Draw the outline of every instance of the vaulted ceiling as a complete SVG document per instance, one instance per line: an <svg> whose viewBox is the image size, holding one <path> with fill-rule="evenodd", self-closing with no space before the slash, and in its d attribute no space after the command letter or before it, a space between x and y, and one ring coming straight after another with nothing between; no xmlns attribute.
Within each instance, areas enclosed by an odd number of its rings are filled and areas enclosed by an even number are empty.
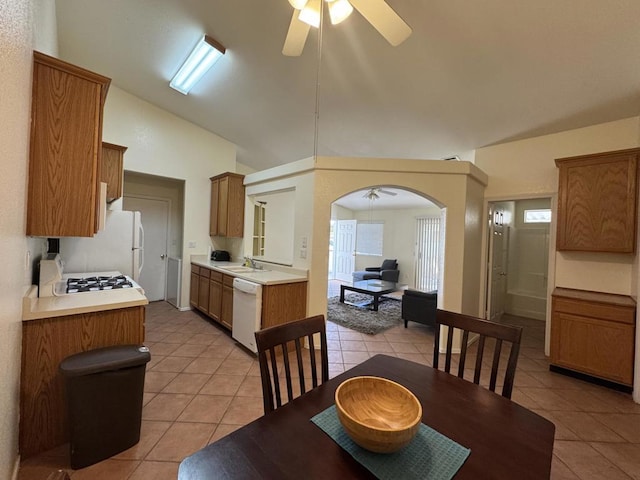
<svg viewBox="0 0 640 480"><path fill-rule="evenodd" d="M389 45L365 19L356 12L337 27L325 22L320 49L318 31L312 29L301 57L284 57L281 52L293 9L286 0L57 0L59 57L108 76L116 86L215 133L238 145L238 161L258 170L312 156L315 147L320 155L434 159L457 155L465 158L471 150L482 146L640 115L640 2L636 0L482 0L387 0L389 5L413 28L413 34L397 48ZM169 88L168 81L203 32L214 37L226 47L228 52L187 97Z"/></svg>

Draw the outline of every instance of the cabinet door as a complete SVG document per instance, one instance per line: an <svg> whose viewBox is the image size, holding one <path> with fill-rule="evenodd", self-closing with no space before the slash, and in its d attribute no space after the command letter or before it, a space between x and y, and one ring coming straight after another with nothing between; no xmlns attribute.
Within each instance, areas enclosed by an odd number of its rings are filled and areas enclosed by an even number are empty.
<svg viewBox="0 0 640 480"><path fill-rule="evenodd" d="M208 314L209 302L209 278L200 276L198 279L199 280L198 295L198 308L204 312Z"/></svg>
<svg viewBox="0 0 640 480"><path fill-rule="evenodd" d="M633 325L585 317L561 312L557 312L552 318L555 326L552 338L552 362L561 366L631 386L633 382L634 332Z"/></svg>
<svg viewBox="0 0 640 480"><path fill-rule="evenodd" d="M221 322L228 328L232 330L233 320L233 277L227 275L223 275L222 298Z"/></svg>
<svg viewBox="0 0 640 480"><path fill-rule="evenodd" d="M228 204L229 182L229 178L227 177L219 178L218 212L218 235L223 236L228 236Z"/></svg>
<svg viewBox="0 0 640 480"><path fill-rule="evenodd" d="M211 179L211 188L210 211L210 236L214 236L218 235L219 209L219 188L220 184L218 179Z"/></svg>
<svg viewBox="0 0 640 480"><path fill-rule="evenodd" d="M107 183L107 201L110 202L123 196L123 157L127 147L102 142L101 177L101 182Z"/></svg>
<svg viewBox="0 0 640 480"><path fill-rule="evenodd" d="M222 283L218 280L211 278L209 285L209 309L208 311L209 315L217 321L221 321L222 305Z"/></svg>
<svg viewBox="0 0 640 480"><path fill-rule="evenodd" d="M195 273L191 272L190 293L190 304L197 308L198 304L199 279L199 276Z"/></svg>
<svg viewBox="0 0 640 480"><path fill-rule="evenodd" d="M627 253L635 252L637 197L637 171L638 149L632 149L556 160L559 170L559 187L557 237L557 250Z"/></svg>
<svg viewBox="0 0 640 480"><path fill-rule="evenodd" d="M98 214L102 121L102 110L109 79L34 51L31 132L26 234L36 236L80 236L91 237L98 229Z"/></svg>

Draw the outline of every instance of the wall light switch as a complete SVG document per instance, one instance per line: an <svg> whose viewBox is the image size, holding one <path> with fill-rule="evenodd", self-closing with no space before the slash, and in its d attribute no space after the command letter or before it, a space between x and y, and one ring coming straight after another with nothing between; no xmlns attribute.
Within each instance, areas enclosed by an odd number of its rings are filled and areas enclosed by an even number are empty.
<svg viewBox="0 0 640 480"><path fill-rule="evenodd" d="M302 248L306 248L307 246L307 238L308 237L304 236L301 239L301 244Z"/></svg>
<svg viewBox="0 0 640 480"><path fill-rule="evenodd" d="M306 259L307 255L307 251L306 248L302 248L300 251L300 258L305 259Z"/></svg>
<svg viewBox="0 0 640 480"><path fill-rule="evenodd" d="M188 248L196 248L197 244L195 241L189 241L188 244Z"/></svg>

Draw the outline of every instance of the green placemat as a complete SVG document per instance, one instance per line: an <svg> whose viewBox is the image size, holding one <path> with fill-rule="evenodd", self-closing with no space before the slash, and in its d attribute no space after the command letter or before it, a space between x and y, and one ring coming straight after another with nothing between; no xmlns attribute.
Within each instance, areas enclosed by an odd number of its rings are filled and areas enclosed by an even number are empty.
<svg viewBox="0 0 640 480"><path fill-rule="evenodd" d="M381 454L368 451L355 444L345 432L337 416L335 404L312 418L311 420L354 458L381 480L395 480L401 478L405 480L418 479L441 480L450 480L465 462L471 451L426 425L421 423L418 433L411 443L398 452L387 454Z"/></svg>

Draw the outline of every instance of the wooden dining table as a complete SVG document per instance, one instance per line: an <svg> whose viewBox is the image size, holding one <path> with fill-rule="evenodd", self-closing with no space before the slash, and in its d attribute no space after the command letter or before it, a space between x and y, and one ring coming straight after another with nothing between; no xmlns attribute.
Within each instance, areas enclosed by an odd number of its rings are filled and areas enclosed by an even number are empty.
<svg viewBox="0 0 640 480"><path fill-rule="evenodd" d="M512 401L473 383L424 365L385 355L376 355L302 396L222 438L183 460L179 466L178 480L243 479L313 479L376 478L370 472L311 421L312 417L334 404L335 389L346 379L357 376L370 375L387 378L402 384L414 393L423 406L422 422L470 450L470 455L457 473L454 479L548 479L550 474L555 427L551 422Z"/></svg>

